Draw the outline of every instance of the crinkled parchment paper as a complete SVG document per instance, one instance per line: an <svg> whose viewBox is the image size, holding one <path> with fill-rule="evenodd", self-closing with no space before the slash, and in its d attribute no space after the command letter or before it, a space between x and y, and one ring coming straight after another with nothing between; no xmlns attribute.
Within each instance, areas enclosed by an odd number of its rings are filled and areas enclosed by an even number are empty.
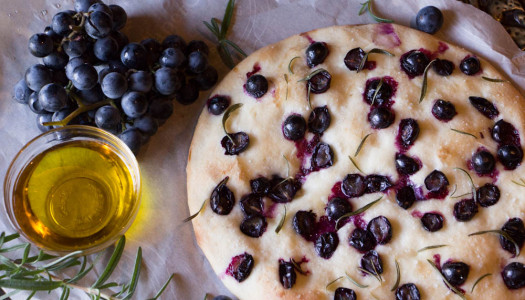
<svg viewBox="0 0 525 300"><path fill-rule="evenodd" d="M143 250L143 270L135 299L151 297L172 272L177 274L163 295L162 299L202 299L205 293L218 294L229 294L220 282L196 244L191 224L182 224L182 220L189 215L187 206L185 169L188 151L196 121L208 95L202 92L200 99L189 107L175 103L175 112L138 156L141 167L144 186L141 208L138 216L127 235L127 246L121 262L113 277L118 283L129 278L137 248L141 246ZM27 52L27 40L33 33L42 32L58 11L73 8L73 0L30 0L24 1L2 0L0 7L0 179L2 183L9 164L19 149L39 132L36 126L35 115L28 108L12 100L12 87L23 75L27 67L39 61ZM359 24L375 22L367 15L357 16L361 0L238 0L230 38L237 43L248 53L294 34L321 27L339 24ZM378 15L392 19L397 23L409 26L420 7L432 4L442 9L445 17L445 25L436 36L442 39L461 46L489 60L519 87L521 91L525 91L525 58L500 24L481 11L455 0L376 0L375 11ZM129 19L124 31L132 41L140 41L148 36L162 40L168 34L179 34L187 40L204 39L211 47L213 38L201 22L212 17L222 18L227 0L125 0L106 2L119 4L127 11ZM216 50L212 47L210 58L214 66L218 67L221 79L228 71L220 61ZM3 212L0 216L0 231L13 232ZM58 299L58 294L49 294L38 293L36 299ZM94 282L92 277L85 280L86 285ZM13 299L26 299L19 294ZM103 262L96 271L101 273Z"/></svg>

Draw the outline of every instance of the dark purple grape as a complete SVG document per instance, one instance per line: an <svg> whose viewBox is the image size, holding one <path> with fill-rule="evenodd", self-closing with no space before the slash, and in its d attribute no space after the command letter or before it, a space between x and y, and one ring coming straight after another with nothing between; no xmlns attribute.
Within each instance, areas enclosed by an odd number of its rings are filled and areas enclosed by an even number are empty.
<svg viewBox="0 0 525 300"><path fill-rule="evenodd" d="M501 230L508 234L508 236L514 240L520 249L521 249L525 241L525 227L523 221L519 218L511 218L502 226ZM515 255L516 253L516 249L514 243L504 237L505 236L500 235L499 240L501 245L503 249Z"/></svg>
<svg viewBox="0 0 525 300"><path fill-rule="evenodd" d="M165 67L162 67L156 71L154 75L154 79L155 87L160 94L165 95L171 95L178 91L182 87L184 78L174 69Z"/></svg>
<svg viewBox="0 0 525 300"><path fill-rule="evenodd" d="M476 199L478 204L483 207L488 207L494 205L499 201L500 197L500 192L499 188L495 185L490 183L486 183L485 185L477 189L476 194Z"/></svg>
<svg viewBox="0 0 525 300"><path fill-rule="evenodd" d="M38 93L38 100L42 106L42 108L49 112L55 112L65 108L68 101L68 96L66 91L63 87L55 83L51 83L44 86Z"/></svg>
<svg viewBox="0 0 525 300"><path fill-rule="evenodd" d="M176 68L180 67L186 62L186 58L182 50L177 48L166 48L161 54L159 58L159 64L164 67Z"/></svg>
<svg viewBox="0 0 525 300"><path fill-rule="evenodd" d="M65 68L69 60L69 57L63 52L54 51L48 55L43 58L43 62L46 67L55 70L61 70Z"/></svg>
<svg viewBox="0 0 525 300"><path fill-rule="evenodd" d="M292 288L296 281L296 277L297 277L294 265L290 262L285 262L283 259L279 260L279 279L282 285L285 289L289 289Z"/></svg>
<svg viewBox="0 0 525 300"><path fill-rule="evenodd" d="M76 12L87 12L90 6L98 2L100 0L75 0L74 7Z"/></svg>
<svg viewBox="0 0 525 300"><path fill-rule="evenodd" d="M145 114L148 108L148 102L144 94L137 92L132 91L128 91L122 96L121 101L121 106L122 110L128 117L133 118L137 118Z"/></svg>
<svg viewBox="0 0 525 300"><path fill-rule="evenodd" d="M250 180L250 185L252 192L253 193L257 195L265 195L269 193L271 187L271 183L270 180L264 177L258 177L258 178Z"/></svg>
<svg viewBox="0 0 525 300"><path fill-rule="evenodd" d="M138 154L139 151L142 144L142 139L143 141L142 135L138 129L133 128L129 128L124 131L117 136L130 148L130 149L134 154Z"/></svg>
<svg viewBox="0 0 525 300"><path fill-rule="evenodd" d="M317 254L321 257L325 259L329 259L332 256L336 249L339 243L339 239L337 233L335 232L327 232L322 234L315 240L314 247Z"/></svg>
<svg viewBox="0 0 525 300"><path fill-rule="evenodd" d="M334 300L356 300L357 298L356 294L355 293L352 289L341 287L340 287L336 289L334 295Z"/></svg>
<svg viewBox="0 0 525 300"><path fill-rule="evenodd" d="M491 153L485 150L481 150L477 152L472 156L472 166L477 173L482 175L486 174L490 174L494 169L496 161L495 160Z"/></svg>
<svg viewBox="0 0 525 300"><path fill-rule="evenodd" d="M99 60L106 62L116 58L119 51L119 46L116 40L110 36L98 39L94 44L93 48L94 54Z"/></svg>
<svg viewBox="0 0 525 300"><path fill-rule="evenodd" d="M415 141L418 137L420 132L420 128L418 123L415 119L410 118L401 120L399 127L398 138L399 136L399 142L406 148L414 144Z"/></svg>
<svg viewBox="0 0 525 300"><path fill-rule="evenodd" d="M330 87L331 80L331 76L329 72L324 70L323 70L310 78L307 83L311 93L318 94L320 94L326 92Z"/></svg>
<svg viewBox="0 0 525 300"><path fill-rule="evenodd" d="M442 76L448 76L452 74L454 69L454 65L451 61L444 59L435 59L435 61L432 66L434 71L439 75Z"/></svg>
<svg viewBox="0 0 525 300"><path fill-rule="evenodd" d="M478 212L478 207L476 202L472 199L465 199L458 202L454 205L453 214L457 221L464 222L471 220Z"/></svg>
<svg viewBox="0 0 525 300"><path fill-rule="evenodd" d="M30 67L26 70L24 79L27 86L33 91L38 92L43 86L52 82L52 76L50 70L45 67L45 65L37 64Z"/></svg>
<svg viewBox="0 0 525 300"><path fill-rule="evenodd" d="M421 222L422 224L424 229L430 232L434 232L438 231L443 228L444 219L442 215L438 213L425 213L421 218Z"/></svg>
<svg viewBox="0 0 525 300"><path fill-rule="evenodd" d="M121 74L117 72L111 72L104 76L103 80L102 78L101 88L103 92L108 98L113 99L117 99L123 96L125 92L126 92L128 88L126 78Z"/></svg>
<svg viewBox="0 0 525 300"><path fill-rule="evenodd" d="M459 67L462 72L467 75L474 75L478 73L481 69L480 62L478 58L470 56L462 60Z"/></svg>
<svg viewBox="0 0 525 300"><path fill-rule="evenodd" d="M421 167L418 161L415 159L404 154L398 153L396 153L395 162L396 169L400 174L407 175L411 175L416 173Z"/></svg>
<svg viewBox="0 0 525 300"><path fill-rule="evenodd" d="M27 85L25 79L20 79L16 84L14 87L13 95L13 99L20 103L25 104L29 102L30 96L34 93Z"/></svg>
<svg viewBox="0 0 525 300"><path fill-rule="evenodd" d="M336 221L346 214L352 212L352 207L350 203L345 199L340 198L336 197L337 198L332 198L328 203L325 209L325 212L329 219L329 220Z"/></svg>
<svg viewBox="0 0 525 300"><path fill-rule="evenodd" d="M367 226L367 230L373 235L377 243L378 244L383 245L387 243L391 240L392 236L392 227L389 221L386 217L382 216L378 216L373 219L369 222Z"/></svg>
<svg viewBox="0 0 525 300"><path fill-rule="evenodd" d="M498 109L497 109L493 103L484 98L480 97L470 96L469 98L469 102L482 114L486 117L490 119L494 119L499 113Z"/></svg>
<svg viewBox="0 0 525 300"><path fill-rule="evenodd" d="M153 84L153 77L151 73L152 72L142 71L132 72L128 77L128 89L132 91L140 92L145 93L149 92L152 88Z"/></svg>
<svg viewBox="0 0 525 300"><path fill-rule="evenodd" d="M305 211L299 210L301 211L297 211L292 221L292 225L295 232L299 234L307 240L311 239L315 229L316 219L316 215L311 211Z"/></svg>
<svg viewBox="0 0 525 300"><path fill-rule="evenodd" d="M441 99L437 99L432 108L432 113L438 120L447 122L451 120L457 113L455 109L455 106L450 102Z"/></svg>
<svg viewBox="0 0 525 300"><path fill-rule="evenodd" d="M202 53L206 55L209 55L209 49L206 43L200 40L193 40L189 42L184 50L184 53L189 54L189 53L197 51Z"/></svg>
<svg viewBox="0 0 525 300"><path fill-rule="evenodd" d="M376 241L373 235L368 231L360 228L356 228L351 234L349 238L349 245L353 247L357 250L361 252L366 252L375 248L376 244Z"/></svg>
<svg viewBox="0 0 525 300"><path fill-rule="evenodd" d="M402 285L396 289L396 300L420 300L421 298L420 293L416 285L412 283L408 283Z"/></svg>
<svg viewBox="0 0 525 300"><path fill-rule="evenodd" d="M53 41L53 43L57 44L61 42L63 38L63 37L59 35L55 32L53 31L52 26L46 26L44 30L44 33L49 36L50 36Z"/></svg>
<svg viewBox="0 0 525 300"><path fill-rule="evenodd" d="M310 44L305 53L306 54L306 58L307 64L310 68L314 67L319 64L323 63L327 56L329 52L327 46L325 42L315 42L311 44Z"/></svg>
<svg viewBox="0 0 525 300"><path fill-rule="evenodd" d="M197 74L203 72L208 66L208 60L206 54L203 53L199 51L194 51L196 52L193 52L188 55L188 59L187 70L193 74ZM183 54L182 50L181 53Z"/></svg>
<svg viewBox="0 0 525 300"><path fill-rule="evenodd" d="M378 253L374 250L371 250L366 253L363 256L360 261L360 266L365 270L374 275L379 275L383 273L383 268L382 261Z"/></svg>
<svg viewBox="0 0 525 300"><path fill-rule="evenodd" d="M470 268L468 265L462 262L445 262L441 267L441 272L446 280L453 286L457 286L462 285L466 281L469 274Z"/></svg>
<svg viewBox="0 0 525 300"><path fill-rule="evenodd" d="M112 16L112 12L110 8L105 4L101 2L96 2L89 7L88 12L100 11L104 12L110 16L111 18Z"/></svg>
<svg viewBox="0 0 525 300"><path fill-rule="evenodd" d="M95 87L98 83L98 74L95 68L88 64L82 64L75 68L73 71L71 80L74 86L79 90L89 90Z"/></svg>
<svg viewBox="0 0 525 300"><path fill-rule="evenodd" d="M523 159L523 153L522 148L514 145L504 145L499 147L498 148L497 155L499 160L507 170L513 170L517 168L521 163Z"/></svg>
<svg viewBox="0 0 525 300"><path fill-rule="evenodd" d="M234 133L224 136L221 141L221 145L225 150L225 155L237 155L246 150L249 144L249 136L244 132L238 132Z"/></svg>
<svg viewBox="0 0 525 300"><path fill-rule="evenodd" d="M46 132L52 129L54 127L50 126L44 126L43 123L50 122L52 121L52 113L44 113L42 114L38 114L37 118L36 119L37 126L41 132Z"/></svg>
<svg viewBox="0 0 525 300"><path fill-rule="evenodd" d="M163 98L162 97L158 98L154 98L150 101L149 106L149 112L152 117L158 120L162 121L167 119L172 115L173 111L173 101L167 98Z"/></svg>
<svg viewBox="0 0 525 300"><path fill-rule="evenodd" d="M71 58L82 56L86 56L84 55L88 49L88 39L84 34L80 33L74 33L71 38L68 39L64 41L62 47L65 53Z"/></svg>
<svg viewBox="0 0 525 300"><path fill-rule="evenodd" d="M386 105L392 96L393 90L391 85L384 81L381 84L378 92L378 86L382 79L374 79L367 82L364 93L365 97L365 101L370 105L374 104L374 106L382 106Z"/></svg>
<svg viewBox="0 0 525 300"><path fill-rule="evenodd" d="M343 180L342 182L341 189L344 195L348 197L359 197L363 195L365 191L366 187L365 178L359 174L348 174Z"/></svg>
<svg viewBox="0 0 525 300"><path fill-rule="evenodd" d="M101 85L96 85L95 87L89 90L79 90L77 93L81 100L83 104L93 104L104 100L104 95L100 86Z"/></svg>
<svg viewBox="0 0 525 300"><path fill-rule="evenodd" d="M52 38L48 35L43 33L38 33L33 35L29 38L29 40L28 47L31 54L36 57L44 57L52 53L53 49L53 42Z"/></svg>
<svg viewBox="0 0 525 300"><path fill-rule="evenodd" d="M210 206L213 212L219 215L228 215L234 207L235 202L235 198L233 192L226 186L229 177L225 177L214 189L211 194L210 199Z"/></svg>
<svg viewBox="0 0 525 300"><path fill-rule="evenodd" d="M241 282L248 278L249 274L250 275L254 265L254 261L253 256L245 252L243 254L233 257L231 262L226 270L226 274L230 275L239 282Z"/></svg>
<svg viewBox="0 0 525 300"><path fill-rule="evenodd" d="M321 107L317 107L312 110L308 119L308 130L313 133L318 134L322 134L330 125L331 121L331 117L329 112L327 106L323 106Z"/></svg>
<svg viewBox="0 0 525 300"><path fill-rule="evenodd" d="M151 38L147 38L147 39L141 41L140 43L146 50L147 56L147 60L149 64L153 64L153 63L157 62L163 50L161 44L155 39Z"/></svg>
<svg viewBox="0 0 525 300"><path fill-rule="evenodd" d="M230 97L221 95L214 95L214 96L209 99L208 98L207 104L208 110L211 114L216 115L221 115L226 109L230 104Z"/></svg>
<svg viewBox="0 0 525 300"><path fill-rule="evenodd" d="M177 35L169 35L164 39L162 43L162 47L163 49L170 48L178 48L182 50L184 50L186 48L186 44L185 40L181 37Z"/></svg>
<svg viewBox="0 0 525 300"><path fill-rule="evenodd" d="M184 84L183 85L177 93L176 98L176 99L180 104L185 105L189 105L193 103L198 99L199 95L199 89L198 84L194 79L190 79L189 81Z"/></svg>
<svg viewBox="0 0 525 300"><path fill-rule="evenodd" d="M120 58L123 64L127 67L133 69L142 70L146 68L147 64L147 59L148 55L146 49L141 44L137 43L128 43L122 50L120 54ZM156 74L159 71L157 70ZM159 69L161 70L165 68Z"/></svg>
<svg viewBox="0 0 525 300"><path fill-rule="evenodd" d="M51 121L54 122L58 122L63 120L74 111L74 109L70 107L66 107L58 111L54 112ZM78 119L76 118L66 123L69 125L78 124ZM58 125L54 125L53 128L59 128L62 126Z"/></svg>
<svg viewBox="0 0 525 300"><path fill-rule="evenodd" d="M112 13L113 26L112 30L118 30L122 29L125 25L127 21L127 14L123 8L121 6L112 4L113 5L109 5L109 7Z"/></svg>
<svg viewBox="0 0 525 300"><path fill-rule="evenodd" d="M138 118L134 119L133 124L133 126L139 130L143 135L148 136L152 136L157 132L158 128L158 123L154 118L147 114L144 115Z"/></svg>
<svg viewBox="0 0 525 300"><path fill-rule="evenodd" d="M84 28L87 34L91 37L95 39L102 38L108 36L113 28L113 22L111 16L103 11L98 10L90 13L86 20Z"/></svg>
<svg viewBox="0 0 525 300"><path fill-rule="evenodd" d="M320 169L327 168L333 165L335 157L332 149L331 149L330 145L320 142L322 143L317 144L313 151L313 153L311 159L311 166L315 169Z"/></svg>
<svg viewBox="0 0 525 300"><path fill-rule="evenodd" d="M113 30L109 35L109 37L113 38L117 43L118 47L118 50L116 54L116 59L118 59L118 55L120 52L124 47L126 45L129 43L129 38L123 33L122 32Z"/></svg>
<svg viewBox="0 0 525 300"><path fill-rule="evenodd" d="M348 51L344 59L344 63L348 69L352 71L356 71L358 70L360 65L366 54L366 52L359 47L358 48L350 49L352 50Z"/></svg>
<svg viewBox="0 0 525 300"><path fill-rule="evenodd" d="M28 105L31 110L32 111L37 114L41 114L48 113L42 106L39 101L38 98L38 93L33 91L29 98Z"/></svg>
<svg viewBox="0 0 525 300"><path fill-rule="evenodd" d="M87 62L88 61L81 57L76 57L71 59L70 59L65 68L67 78L71 80L72 76L73 76L73 72L75 68ZM100 74L99 76L99 82L100 80Z"/></svg>
<svg viewBox="0 0 525 300"><path fill-rule="evenodd" d="M401 208L406 209L410 208L416 200L416 198L414 190L411 186L404 186L397 191L396 196L396 201L397 203Z"/></svg>
<svg viewBox="0 0 525 300"><path fill-rule="evenodd" d="M260 98L265 95L268 89L268 82L266 78L262 75L258 74L256 74L249 77L245 85L245 89L248 94L255 98Z"/></svg>
<svg viewBox="0 0 525 300"><path fill-rule="evenodd" d="M427 55L420 51L412 50L402 56L400 60L402 70L406 72L409 77L415 77L423 74L426 67L430 62L430 61Z"/></svg>
<svg viewBox="0 0 525 300"><path fill-rule="evenodd" d="M381 106L372 109L368 115L368 120L370 124L373 129L383 129L388 127L393 124L393 123L395 119L395 114L389 109L385 107Z"/></svg>
<svg viewBox="0 0 525 300"><path fill-rule="evenodd" d="M293 114L288 116L283 123L282 128L282 132L286 139L294 141L300 140L304 137L306 130L306 121L301 115L297 114Z"/></svg>
<svg viewBox="0 0 525 300"><path fill-rule="evenodd" d="M510 123L505 121L506 120L501 119L496 122L491 131L492 138L497 142L500 143L508 143L515 140L517 135L518 136L519 136L518 132L514 126Z"/></svg>
<svg viewBox="0 0 525 300"><path fill-rule="evenodd" d="M525 287L525 265L519 262L512 262L505 266L502 272L502 277L505 284L509 289L517 289Z"/></svg>
<svg viewBox="0 0 525 300"><path fill-rule="evenodd" d="M252 193L253 194L248 194L242 197L240 201L240 204L241 208L245 215L258 215L263 216L264 214L264 203L262 199L261 195L254 194Z"/></svg>
<svg viewBox="0 0 525 300"><path fill-rule="evenodd" d="M241 232L250 237L257 238L263 235L267 227L267 223L265 217L260 215L249 215L241 222L240 227Z"/></svg>
<svg viewBox="0 0 525 300"><path fill-rule="evenodd" d="M431 192L435 192L437 193L443 191L449 184L449 182L445 174L440 171L436 170L434 170L426 177L424 181L425 183L425 187Z"/></svg>
<svg viewBox="0 0 525 300"><path fill-rule="evenodd" d="M74 26L75 24L74 19L73 21L72 15L65 11L57 13L53 18L52 21L52 27L53 31L59 35L63 36L67 36L71 31L71 30L70 26Z"/></svg>
<svg viewBox="0 0 525 300"><path fill-rule="evenodd" d="M301 184L298 180L292 179L288 179L284 180L284 179L278 176L273 176L271 183L272 187L269 192L268 197L273 201L277 203L286 203L292 201L296 194L301 188Z"/></svg>
<svg viewBox="0 0 525 300"><path fill-rule="evenodd" d="M106 105L97 109L95 116L95 122L98 127L110 131L115 131L121 123L121 119L119 110L115 107L110 105Z"/></svg>
<svg viewBox="0 0 525 300"><path fill-rule="evenodd" d="M416 16L416 28L421 31L431 34L435 33L442 27L443 23L443 15L441 11L437 7L433 6L426 6L419 10Z"/></svg>
<svg viewBox="0 0 525 300"><path fill-rule="evenodd" d="M368 193L383 192L392 187L392 183L390 182L389 178L385 176L372 174L365 177L365 183L366 187L365 192Z"/></svg>
<svg viewBox="0 0 525 300"><path fill-rule="evenodd" d="M198 84L200 90L208 90L214 86L217 83L218 79L218 75L217 71L214 67L210 66L208 66L204 71L196 75L195 80Z"/></svg>

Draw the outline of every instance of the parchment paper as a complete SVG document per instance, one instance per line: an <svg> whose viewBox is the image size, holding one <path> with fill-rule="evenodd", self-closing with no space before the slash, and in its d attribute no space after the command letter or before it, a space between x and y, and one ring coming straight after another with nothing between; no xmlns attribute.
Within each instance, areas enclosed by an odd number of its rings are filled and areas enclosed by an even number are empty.
<svg viewBox="0 0 525 300"><path fill-rule="evenodd" d="M144 185L143 197L139 215L127 234L127 246L121 262L112 279L120 283L129 278L137 249L141 245L143 252L143 266L140 282L135 299L145 299L154 295L171 273L177 274L164 293L162 299L202 299L206 293L230 295L212 270L196 243L191 224L182 224L182 220L190 214L187 207L185 166L192 135L198 116L208 96L202 92L200 99L189 107L175 103L175 112L138 156ZM0 0L0 182L3 182L8 165L20 148L39 133L33 113L27 107L12 100L12 87L23 75L26 68L39 61L30 55L27 49L28 38L50 24L54 14L65 9L73 9L73 0L30 0L24 1ZM361 24L374 22L368 14L357 16L362 0L238 0L230 39L236 42L248 53L294 34L317 28L338 24ZM457 44L489 60L512 80L524 94L525 88L525 57L499 23L481 11L455 0L376 0L375 11L377 15L395 20L398 24L409 25L419 9L427 5L438 6L444 13L446 25L436 34L439 38ZM222 18L227 0L125 0L105 2L120 4L128 12L128 22L123 31L128 35L131 41L139 41L147 37L161 39L170 34L179 34L187 40L204 39L211 47L210 61L219 69L221 79L228 69L222 64L212 43L213 38L201 22L212 17ZM0 215L0 231L13 232L3 211ZM58 299L58 293L50 294L38 293L34 299ZM76 293L70 299L88 299L84 294ZM92 275L82 283L89 285L94 281ZM27 294L19 294L12 299L25 299ZM96 272L102 272L103 259Z"/></svg>

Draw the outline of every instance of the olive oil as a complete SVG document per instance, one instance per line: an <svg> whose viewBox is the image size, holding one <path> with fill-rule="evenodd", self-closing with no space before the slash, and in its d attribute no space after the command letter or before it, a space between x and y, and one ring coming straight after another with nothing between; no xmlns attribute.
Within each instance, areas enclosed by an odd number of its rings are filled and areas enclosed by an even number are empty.
<svg viewBox="0 0 525 300"><path fill-rule="evenodd" d="M37 155L20 174L15 185L13 208L15 218L22 231L36 244L47 249L57 251L69 251L86 249L104 242L112 238L122 230L133 216L138 205L138 195L134 192L132 175L124 161L105 144L95 141L71 141L53 147Z"/></svg>

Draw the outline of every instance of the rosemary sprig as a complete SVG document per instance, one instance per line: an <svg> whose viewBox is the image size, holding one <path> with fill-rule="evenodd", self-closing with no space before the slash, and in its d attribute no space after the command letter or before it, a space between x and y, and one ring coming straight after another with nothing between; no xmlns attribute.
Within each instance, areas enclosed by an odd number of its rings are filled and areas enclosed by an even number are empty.
<svg viewBox="0 0 525 300"><path fill-rule="evenodd" d="M487 81L497 83L501 83L508 82L508 80L501 79L495 78L491 78L483 76L482 75L482 79Z"/></svg>
<svg viewBox="0 0 525 300"><path fill-rule="evenodd" d="M464 300L467 300L464 294L465 293L463 293L451 284L448 281L437 267L434 262L428 259L427 258L428 263L440 274L443 280L447 286L449 288L456 294L461 298Z"/></svg>
<svg viewBox="0 0 525 300"><path fill-rule="evenodd" d="M485 278L492 275L491 273L487 273L483 275L476 280L472 287L471 292L472 294L474 290L474 289L479 282Z"/></svg>
<svg viewBox="0 0 525 300"><path fill-rule="evenodd" d="M398 288L400 281L400 277L401 277L400 273L400 269L399 264L397 260L393 260L395 261L396 271L396 280L390 291L394 291Z"/></svg>
<svg viewBox="0 0 525 300"><path fill-rule="evenodd" d="M359 15L361 15L367 10L369 14L376 22L385 23L392 23L395 21L388 19L382 18L375 15L372 11L372 0L368 0L365 2L360 4L362 5L362 6L359 12Z"/></svg>
<svg viewBox="0 0 525 300"><path fill-rule="evenodd" d="M243 105L242 103L238 103L229 107L225 112L222 119L222 124L223 130L228 138L229 138L231 142L235 145L235 142L227 131L226 128L226 123L228 119L232 113Z"/></svg>
<svg viewBox="0 0 525 300"><path fill-rule="evenodd" d="M433 245L422 248L416 251L419 252L417 253L422 252L428 250L440 248L448 246L449 245L444 244L441 244L437 245Z"/></svg>
<svg viewBox="0 0 525 300"><path fill-rule="evenodd" d="M469 237L472 236L480 235L488 233L494 233L498 234L502 236L506 239L510 241L514 245L515 249L515 256L519 256L520 252L520 247L512 237L506 232L502 230L485 230L483 231L479 231L468 235Z"/></svg>
<svg viewBox="0 0 525 300"><path fill-rule="evenodd" d="M348 156L350 160L354 166L359 172L364 173L360 168L355 160L350 156Z"/></svg>
<svg viewBox="0 0 525 300"><path fill-rule="evenodd" d="M293 69L293 64L294 60L300 58L300 56L297 56L293 57L290 61L288 65L288 69L289 73L294 74Z"/></svg>
<svg viewBox="0 0 525 300"><path fill-rule="evenodd" d="M347 273L345 272L346 277L355 285L360 288L367 288L370 286L368 285L364 285L359 283L354 279Z"/></svg>
<svg viewBox="0 0 525 300"><path fill-rule="evenodd" d="M238 45L231 41L226 38L228 30L230 26L233 15L235 0L229 0L225 10L224 17L219 28L218 21L216 18L211 18L210 23L203 21L204 25L210 30L217 39L218 44L217 48L220 56L224 64L231 69L233 69L235 65L232 50L244 57L248 56Z"/></svg>
<svg viewBox="0 0 525 300"><path fill-rule="evenodd" d="M362 213L369 209L371 207L382 199L383 198L381 195L381 197L356 210L352 212L345 214L336 220L336 229L340 228L339 227L338 225L341 220L345 218L357 215Z"/></svg>
<svg viewBox="0 0 525 300"><path fill-rule="evenodd" d="M520 182L519 182L515 180L511 180L511 182L519 186L524 187L525 187L525 181L524 179L520 179Z"/></svg>
<svg viewBox="0 0 525 300"><path fill-rule="evenodd" d="M341 276L333 280L326 285L325 290L328 290L328 287L341 279L345 277L343 276Z"/></svg>
<svg viewBox="0 0 525 300"><path fill-rule="evenodd" d="M388 51L378 48L374 48L367 52L366 52L359 65L356 71L356 73L359 73L364 67L368 58L369 54L375 53L382 54L390 56L395 56L394 54Z"/></svg>
<svg viewBox="0 0 525 300"><path fill-rule="evenodd" d="M106 283L120 261L125 245L125 236L120 238L103 272L91 287L80 286L75 283L92 270L102 253L97 256L91 265L87 267L87 260L82 251L76 251L62 257L56 257L44 254L41 250L37 256L29 256L31 246L26 243L5 248L3 245L19 235L6 236L4 232L0 236L0 247L2 251L0 258L0 287L14 290L0 298L5 299L23 290L32 291L27 300L40 291L49 291L62 289L60 299L68 299L71 289L77 289L83 291L93 299L131 299L138 285L142 259L142 251L139 246L131 278L129 282L121 285L115 282ZM76 275L68 279L60 279L55 272L64 270L80 265ZM22 257L17 259L11 259L4 255L8 252L12 252L23 249ZM120 292L109 294L102 290L121 286ZM162 293L173 276L173 274L162 288L153 299L157 299ZM41 261L52 260L52 261L42 265Z"/></svg>
<svg viewBox="0 0 525 300"><path fill-rule="evenodd" d="M422 102L426 94L427 88L427 75L430 68L437 60L438 59L434 59L427 65L424 71L423 78L422 87L419 102L420 103Z"/></svg>
<svg viewBox="0 0 525 300"><path fill-rule="evenodd" d="M457 129L451 128L452 131L462 134L470 136L476 139L479 138L476 135L463 131Z"/></svg>
<svg viewBox="0 0 525 300"><path fill-rule="evenodd" d="M277 234L279 233L283 226L286 218L287 213L287 209L285 204L284 206L284 212L277 227L276 226L275 233Z"/></svg>
<svg viewBox="0 0 525 300"><path fill-rule="evenodd" d="M370 133L366 135L361 141L355 152L354 157L358 157L357 156L360 152L363 146L367 139L372 133Z"/></svg>
<svg viewBox="0 0 525 300"><path fill-rule="evenodd" d="M374 272L371 272L363 268L359 267L357 269L362 272L371 276L372 276L382 284L382 279L380 275L375 269L375 267L373 263L372 264L373 269L374 267Z"/></svg>
<svg viewBox="0 0 525 300"><path fill-rule="evenodd" d="M208 200L206 199L205 199L202 204L200 208L197 212L190 216L184 219L183 222L185 223L192 220L193 219L198 216L203 209L204 209L206 201Z"/></svg>
<svg viewBox="0 0 525 300"><path fill-rule="evenodd" d="M454 170L458 170L464 172L462 173L466 174L469 180L471 187L471 191L473 199L476 200L476 187L470 174L465 170L461 168L456 167ZM461 196L457 196L459 197L463 196L462 194Z"/></svg>
<svg viewBox="0 0 525 300"><path fill-rule="evenodd" d="M383 82L383 78L381 78L377 86L373 96L372 98L371 105L372 106L374 105L376 97L377 97L378 93L380 90L382 86L384 81Z"/></svg>

